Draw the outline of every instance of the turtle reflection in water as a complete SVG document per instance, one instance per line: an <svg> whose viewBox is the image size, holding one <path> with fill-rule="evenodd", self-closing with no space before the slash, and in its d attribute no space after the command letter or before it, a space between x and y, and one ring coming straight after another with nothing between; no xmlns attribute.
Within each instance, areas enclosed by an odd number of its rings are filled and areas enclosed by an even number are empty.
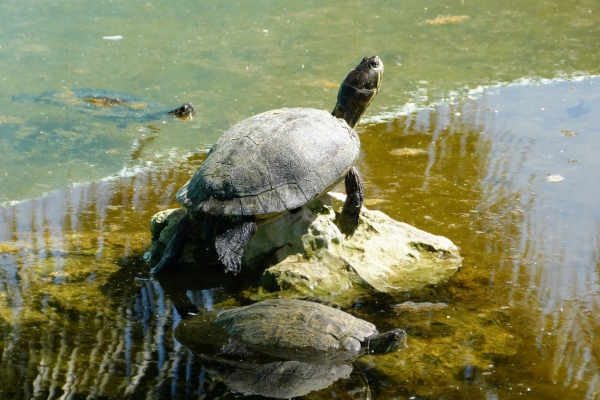
<svg viewBox="0 0 600 400"><path fill-rule="evenodd" d="M189 210L181 220L160 261L150 272L157 273L180 258L191 222L206 224L207 239L214 240L214 247L226 271L240 272L244 252L258 225L267 223L289 212L294 213L310 201L323 195L344 179L347 197L337 223L342 234L352 236L357 228L363 200L363 182L354 166L359 154L360 142L354 128L379 90L384 68L378 56L364 58L347 76L341 84L333 112L308 108L297 108L272 110L247 118L229 129L215 144L195 175L177 192L176 199Z"/></svg>
<svg viewBox="0 0 600 400"><path fill-rule="evenodd" d="M347 379L353 370L349 364L362 355L390 353L406 347L406 333L399 328L380 335L373 324L336 309L313 302L289 299L278 299L259 302L252 305L221 312L213 322L203 314L185 319L176 327L175 336L183 345L200 354L207 370L222 380L234 391L280 398L288 398L302 395L328 386L339 379ZM355 368L358 379L351 383L353 393L364 393L368 399L369 388L359 368ZM225 333L233 339L222 347L216 343L226 343ZM216 351L220 352L219 356L211 356Z"/></svg>
<svg viewBox="0 0 600 400"><path fill-rule="evenodd" d="M259 395L271 398L289 399L305 395L309 393L327 388L339 380L350 380L349 382L339 383L332 390L336 392L340 390L353 393L352 399L370 398L370 391L368 383L360 369L347 364L319 364L296 361L251 362L201 355L203 366L213 377L219 379L234 392L241 393L245 395Z"/></svg>
<svg viewBox="0 0 600 400"><path fill-rule="evenodd" d="M131 94L118 92L92 89L66 89L62 91L50 91L36 95L24 93L13 96L12 100L18 102L26 102L43 103L63 107L68 107L93 116L120 121L120 126L124 127L131 122L147 122L161 119L170 114L182 120L192 120L194 112L193 104L187 103L173 110L165 109L159 105L151 103L140 97Z"/></svg>

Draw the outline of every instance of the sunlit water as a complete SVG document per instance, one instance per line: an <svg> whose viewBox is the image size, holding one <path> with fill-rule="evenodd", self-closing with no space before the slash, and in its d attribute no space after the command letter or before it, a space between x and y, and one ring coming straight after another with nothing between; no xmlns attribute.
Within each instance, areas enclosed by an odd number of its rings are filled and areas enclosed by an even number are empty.
<svg viewBox="0 0 600 400"><path fill-rule="evenodd" d="M221 2L218 6L161 2L9 2L0 3L0 80L2 87L0 103L0 241L0 394L4 399L74 397L231 398L228 389L205 374L199 359L173 339L173 327L180 321L176 306L188 299L201 308L243 299L248 282L228 277L217 285L201 277L172 277L167 281L148 281L148 267L139 259L149 244L148 221L155 212L175 205L174 194L200 164L203 153L228 126L259 111L286 106L334 107L336 86L363 55L379 54L386 65L383 87L359 128L363 150L358 165L366 181L368 206L425 230L448 237L461 247L463 267L447 285L384 299L356 299L361 306L347 311L376 323L381 330L398 325L409 332L409 348L395 355L362 358L357 365L366 373L373 398L549 398L590 399L600 397L599 343L594 336L600 327L599 280L600 250L598 197L599 98L600 8L596 2L364 3ZM12 96L66 88L125 91L166 109L191 101L198 113L192 122L169 119L127 124L84 114L69 106L12 102ZM449 303L446 310L417 314L396 311L393 305L407 299ZM307 397L326 398L345 392L338 386ZM119 34L122 40L102 39Z"/></svg>

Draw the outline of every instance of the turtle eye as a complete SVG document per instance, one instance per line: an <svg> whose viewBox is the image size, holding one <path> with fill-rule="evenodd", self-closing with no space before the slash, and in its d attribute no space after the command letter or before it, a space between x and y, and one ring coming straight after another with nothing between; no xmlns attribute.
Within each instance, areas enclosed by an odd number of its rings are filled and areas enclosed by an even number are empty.
<svg viewBox="0 0 600 400"><path fill-rule="evenodd" d="M379 62L377 60L373 60L370 64L370 67L374 68L378 68L379 66Z"/></svg>

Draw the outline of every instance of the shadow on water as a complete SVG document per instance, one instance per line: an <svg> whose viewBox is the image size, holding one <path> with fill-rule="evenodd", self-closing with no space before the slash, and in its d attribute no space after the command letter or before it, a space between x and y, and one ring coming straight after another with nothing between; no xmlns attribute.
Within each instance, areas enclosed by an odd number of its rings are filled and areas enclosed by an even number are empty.
<svg viewBox="0 0 600 400"><path fill-rule="evenodd" d="M460 246L465 265L448 284L386 298L358 299L355 308L346 311L375 323L382 330L398 325L409 333L409 348L400 353L359 359L357 366L365 373L374 398L596 398L600 389L599 346L594 337L600 323L598 275L600 263L598 189L592 173L600 168L594 149L598 147L598 78L589 78L574 82L559 82L486 89L472 99L467 98L362 127L363 154L358 164L365 178L368 207L380 209L397 219L451 239ZM206 277L221 274L221 269L201 269L156 281L148 279L148 268L140 258L149 244L148 221L155 212L175 205L174 194L202 161L198 158L166 170L146 170L135 175L61 190L40 198L0 207L0 382L0 398L175 398L235 398L228 388L207 375L201 360L174 339L173 328L190 309L211 310L244 302L244 287L251 283L226 276L210 282ZM447 303L448 307L410 311L396 306L405 300ZM331 398L326 388L304 398Z"/></svg>

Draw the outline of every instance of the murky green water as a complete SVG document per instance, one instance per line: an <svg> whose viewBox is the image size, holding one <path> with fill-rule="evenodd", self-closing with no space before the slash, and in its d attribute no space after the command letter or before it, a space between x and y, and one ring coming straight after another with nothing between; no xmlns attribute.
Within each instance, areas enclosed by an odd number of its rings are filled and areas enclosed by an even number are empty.
<svg viewBox="0 0 600 400"><path fill-rule="evenodd" d="M236 397L201 371L201 362L172 338L179 301L189 298L206 308L234 297L241 302L247 282L229 277L209 283L205 272L158 282L146 280L148 267L139 259L149 244L148 220L157 211L175 205L173 195L201 162L201 153L231 124L260 111L285 106L334 107L336 85L363 55L380 54L386 66L382 90L360 127L363 152L358 165L366 181L369 206L427 231L446 236L460 246L465 265L447 285L385 299L364 299L362 307L348 310L385 328L400 326L409 332L409 349L395 355L360 359L374 398L592 399L600 397L599 345L594 333L600 328L599 280L600 228L598 169L599 98L600 6L597 2L393 2L222 2L217 5L188 2L7 2L0 4L0 156L0 286L0 398L195 398ZM61 90L66 87L126 91L168 109L192 101L198 113L192 122L167 119L126 125L84 114L73 108L11 101L15 94ZM406 299L448 302L449 308L420 315L398 311L392 306ZM327 389L307 398L331 398ZM61 189L31 201L6 204ZM102 37L123 35L117 42Z"/></svg>

